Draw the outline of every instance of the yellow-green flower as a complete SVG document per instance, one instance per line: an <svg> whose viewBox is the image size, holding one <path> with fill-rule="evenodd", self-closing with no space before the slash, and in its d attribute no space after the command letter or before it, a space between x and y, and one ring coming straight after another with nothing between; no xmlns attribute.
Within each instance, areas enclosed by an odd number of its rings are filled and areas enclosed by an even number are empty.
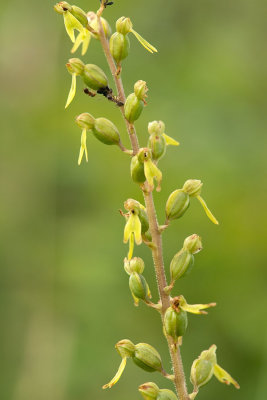
<svg viewBox="0 0 267 400"><path fill-rule="evenodd" d="M142 238L141 233L142 229L140 220L138 215L135 210L133 210L128 214L126 214L127 221L125 227L124 232L124 236L123 240L126 244L129 240L129 245L128 260L131 260L133 253L134 247L134 243L135 241L138 246L142 243Z"/></svg>

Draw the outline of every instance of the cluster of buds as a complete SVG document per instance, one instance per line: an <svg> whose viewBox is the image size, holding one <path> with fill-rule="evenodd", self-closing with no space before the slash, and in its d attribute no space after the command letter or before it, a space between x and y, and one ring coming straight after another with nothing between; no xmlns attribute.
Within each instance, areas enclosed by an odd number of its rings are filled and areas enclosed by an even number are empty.
<svg viewBox="0 0 267 400"><path fill-rule="evenodd" d="M160 372L164 376L170 379L174 379L172 375L168 375L163 369L162 363L160 355L156 349L150 345L145 343L139 343L135 345L128 339L125 339L118 342L115 347L119 354L122 358L122 361L117 372L112 380L108 383L103 386L104 389L113 387L120 378L125 368L126 364L128 358L131 358L136 365L142 369L148 372Z"/></svg>
<svg viewBox="0 0 267 400"><path fill-rule="evenodd" d="M166 223L169 223L169 221L179 218L183 215L188 208L190 204L190 198L197 198L203 207L205 212L208 217L214 224L218 225L218 222L207 206L205 201L200 195L203 184L200 180L196 180L190 179L185 182L182 189L178 189L171 193L167 201L166 206Z"/></svg>
<svg viewBox="0 0 267 400"><path fill-rule="evenodd" d="M124 264L124 268L127 274L130 276L129 281L129 287L136 306L138 306L140 300L148 302L151 297L151 293L148 285L143 275L142 274L144 270L145 265L143 260L139 257L135 257L129 260L125 257Z"/></svg>

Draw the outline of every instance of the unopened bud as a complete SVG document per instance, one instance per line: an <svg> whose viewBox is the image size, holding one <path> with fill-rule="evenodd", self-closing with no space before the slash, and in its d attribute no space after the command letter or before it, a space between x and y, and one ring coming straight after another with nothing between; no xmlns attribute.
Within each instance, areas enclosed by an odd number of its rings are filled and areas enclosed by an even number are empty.
<svg viewBox="0 0 267 400"><path fill-rule="evenodd" d="M96 32L92 34L95 39L99 39L100 32L100 28L97 16L94 12L88 12L87 15L90 27ZM101 23L106 37L109 38L111 34L111 28L107 20L102 17L101 18Z"/></svg>
<svg viewBox="0 0 267 400"><path fill-rule="evenodd" d="M91 114L87 113L83 113L78 116L77 116L75 121L80 128L83 129L90 130L94 127L95 121L95 119Z"/></svg>
<svg viewBox="0 0 267 400"><path fill-rule="evenodd" d="M133 273L135 273L142 274L144 270L145 264L144 266L144 261L139 257L135 257L130 260L129 260L126 258L125 257L124 264L124 268L127 274L130 275Z"/></svg>
<svg viewBox="0 0 267 400"><path fill-rule="evenodd" d="M135 350L135 346L130 340L126 339L119 341L115 346L116 349L121 356L122 358L127 357L132 357L134 354Z"/></svg>
<svg viewBox="0 0 267 400"><path fill-rule="evenodd" d="M66 12L67 11L71 11L72 7L72 6L67 3L68 2L62 1L60 2L55 5L54 6L55 11L59 13L60 14L62 14Z"/></svg>
<svg viewBox="0 0 267 400"><path fill-rule="evenodd" d="M141 114L144 107L144 103L142 100L138 99L134 92L127 97L124 108L125 112L125 116L127 120L131 123L132 123L138 119Z"/></svg>
<svg viewBox="0 0 267 400"><path fill-rule="evenodd" d="M88 21L86 13L80 8L74 5L73 4L70 11L73 16L85 27L88 25Z"/></svg>
<svg viewBox="0 0 267 400"><path fill-rule="evenodd" d="M131 160L131 168L130 166L131 172L131 176L134 182L139 183L144 183L146 179L144 172L144 166L143 162L140 161L138 155L135 155Z"/></svg>
<svg viewBox="0 0 267 400"><path fill-rule="evenodd" d="M136 82L134 86L134 92L136 96L139 100L144 100L148 91L147 85L145 81L140 80Z"/></svg>
<svg viewBox="0 0 267 400"><path fill-rule="evenodd" d="M190 379L193 385L198 388L204 385L209 382L213 375L213 365L210 361L202 359L198 359L193 362L191 370L191 374Z"/></svg>
<svg viewBox="0 0 267 400"><path fill-rule="evenodd" d="M162 363L160 355L155 348L148 344L144 343L140 343L135 346L135 352L133 358L133 362L141 368L149 372L157 371L161 372L162 370Z"/></svg>
<svg viewBox="0 0 267 400"><path fill-rule="evenodd" d="M171 262L170 267L171 281L175 281L182 277L182 276L186 276L191 270L194 264L194 256L187 250L182 249L174 256Z"/></svg>
<svg viewBox="0 0 267 400"><path fill-rule="evenodd" d="M96 65L92 64L88 64L84 66L83 77L84 83L90 88L96 90L107 87L108 85L108 80L106 75L103 70Z"/></svg>
<svg viewBox="0 0 267 400"><path fill-rule="evenodd" d="M172 306L167 309L164 316L164 326L167 334L173 338L175 342L177 341L179 337L183 336L186 330L188 322L187 317L187 313L180 308L178 307Z"/></svg>
<svg viewBox="0 0 267 400"><path fill-rule="evenodd" d="M122 17L116 21L116 28L117 32L122 33L120 34L126 35L131 31L133 26L131 21L130 18Z"/></svg>
<svg viewBox="0 0 267 400"><path fill-rule="evenodd" d="M70 74L82 75L84 72L85 65L84 64L80 59L76 58L71 58L66 65L67 69L68 70Z"/></svg>
<svg viewBox="0 0 267 400"><path fill-rule="evenodd" d="M201 239L197 234L193 234L185 239L183 246L184 249L189 251L191 254L195 254L202 250L202 243Z"/></svg>
<svg viewBox="0 0 267 400"><path fill-rule="evenodd" d="M140 385L138 389L144 399L145 400L157 400L157 399L159 392L159 388L155 383L151 382L148 382L141 385Z"/></svg>
<svg viewBox="0 0 267 400"><path fill-rule="evenodd" d="M168 389L161 389L159 392L157 399L158 400L178 400L177 397L174 392Z"/></svg>
<svg viewBox="0 0 267 400"><path fill-rule="evenodd" d="M149 297L149 292L148 285L144 277L136 272L134 272L130 275L129 282L129 286L132 294L134 298L136 298L140 300L147 300Z"/></svg>
<svg viewBox="0 0 267 400"><path fill-rule="evenodd" d="M195 197L193 196L197 196L201 193L201 189L203 185L203 184L200 180L196 180L190 179L185 182L182 190L188 194L190 196Z"/></svg>
<svg viewBox="0 0 267 400"><path fill-rule="evenodd" d="M186 193L181 189L178 189L173 192L172 192L167 201L166 206L166 214L167 220L171 220L179 218L183 215L189 206L190 202L189 195Z"/></svg>
<svg viewBox="0 0 267 400"><path fill-rule="evenodd" d="M94 125L93 129L93 133L95 137L103 143L109 145L118 145L120 142L120 136L117 128L112 122L105 118L97 118Z"/></svg>
<svg viewBox="0 0 267 400"><path fill-rule="evenodd" d="M112 56L118 65L118 63L119 63L128 56L130 44L128 36L121 34L123 33L116 32L111 36L110 41L110 49Z"/></svg>
<svg viewBox="0 0 267 400"><path fill-rule="evenodd" d="M160 121L153 121L148 124L148 130L149 134L163 135L161 134L165 133L165 126L164 122Z"/></svg>
<svg viewBox="0 0 267 400"><path fill-rule="evenodd" d="M158 160L165 154L166 148L166 142L164 136L156 134L151 134L148 141L148 147L151 149L152 153L153 160Z"/></svg>

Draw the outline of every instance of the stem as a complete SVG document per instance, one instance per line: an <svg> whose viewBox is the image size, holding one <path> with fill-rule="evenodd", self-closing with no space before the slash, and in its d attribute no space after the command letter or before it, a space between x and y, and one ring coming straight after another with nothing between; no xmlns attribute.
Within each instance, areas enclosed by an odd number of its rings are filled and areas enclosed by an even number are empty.
<svg viewBox="0 0 267 400"><path fill-rule="evenodd" d="M162 240L154 204L152 192L143 191L152 239L153 244L152 253L156 275L160 299L162 304L161 316L163 321L165 311L170 305L170 296L163 291L167 284L164 265L162 247ZM180 400L189 400L189 396L187 391L185 378L179 346L175 346L172 338L167 336L166 337L173 366L174 378L174 383ZM124 103L126 99L123 86L122 79L117 74L117 69L109 48L109 43L106 38L100 18L102 12L97 14L100 30L100 40L116 86L120 100ZM133 155L137 154L139 147L136 131L134 125L129 123L126 119L124 113L124 109L123 105L120 109L124 118L131 143L133 151Z"/></svg>

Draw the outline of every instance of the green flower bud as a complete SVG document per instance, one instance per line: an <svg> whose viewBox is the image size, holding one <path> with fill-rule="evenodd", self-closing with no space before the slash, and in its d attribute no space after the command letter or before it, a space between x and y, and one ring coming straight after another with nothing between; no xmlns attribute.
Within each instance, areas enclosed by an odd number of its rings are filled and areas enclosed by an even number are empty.
<svg viewBox="0 0 267 400"><path fill-rule="evenodd" d="M93 133L95 137L103 143L109 145L118 145L120 142L120 136L117 128L112 122L105 118L97 118L94 125L93 129Z"/></svg>
<svg viewBox="0 0 267 400"><path fill-rule="evenodd" d="M149 134L154 135L152 134L161 135L164 133L165 133L165 126L164 122L160 121L153 121L148 124L148 130Z"/></svg>
<svg viewBox="0 0 267 400"><path fill-rule="evenodd" d="M132 123L138 119L144 107L144 102L136 97L135 93L131 93L127 98L124 106L125 116L127 120L131 123Z"/></svg>
<svg viewBox="0 0 267 400"><path fill-rule="evenodd" d="M66 11L70 11L72 10L72 6L67 3L68 2L62 1L60 2L55 5L54 6L54 10L60 14L64 14Z"/></svg>
<svg viewBox="0 0 267 400"><path fill-rule="evenodd" d="M188 324L187 315L187 313L178 306L177 307L174 301L174 304L166 310L164 317L164 327L167 334L173 338L176 343L178 339L178 338L184 335L185 332Z"/></svg>
<svg viewBox="0 0 267 400"><path fill-rule="evenodd" d="M133 26L131 21L130 18L122 17L116 21L116 28L117 32L122 33L120 34L126 35L130 32L131 32Z"/></svg>
<svg viewBox="0 0 267 400"><path fill-rule="evenodd" d="M110 41L110 49L112 56L116 62L117 64L127 57L129 52L130 44L128 37L118 32L116 32L111 36Z"/></svg>
<svg viewBox="0 0 267 400"><path fill-rule="evenodd" d="M193 362L191 370L191 374L190 379L194 386L194 392L197 393L199 387L204 385L209 382L209 381L213 375L221 382L225 383L228 385L233 384L238 390L240 387L238 382L233 379L230 374L217 364L216 349L217 349L216 345L212 345L209 349L202 352L198 358Z"/></svg>
<svg viewBox="0 0 267 400"><path fill-rule="evenodd" d="M203 184L200 180L196 180L190 179L185 182L182 190L190 196L194 197L200 195Z"/></svg>
<svg viewBox="0 0 267 400"><path fill-rule="evenodd" d="M84 83L90 88L96 90L107 87L108 85L108 80L103 70L96 65L92 64L88 64L84 66L83 77Z"/></svg>
<svg viewBox="0 0 267 400"><path fill-rule="evenodd" d="M77 116L75 121L80 128L83 129L89 130L93 129L95 123L95 119L91 114L87 113L83 113L78 116Z"/></svg>
<svg viewBox="0 0 267 400"><path fill-rule="evenodd" d="M87 15L90 27L97 33L93 34L92 34L95 39L99 39L99 34L100 30L99 23L97 17L97 15L93 12L88 12ZM101 16L101 21L102 25L105 35L107 38L110 37L111 33L111 28L107 20L102 17Z"/></svg>
<svg viewBox="0 0 267 400"><path fill-rule="evenodd" d="M73 4L70 11L73 16L85 27L88 25L88 21L86 13L80 8L74 5Z"/></svg>
<svg viewBox="0 0 267 400"><path fill-rule="evenodd" d="M148 91L148 88L145 81L140 81L142 80L138 81L137 81L134 86L134 92L136 96L139 100L143 100L144 101L147 96L146 95Z"/></svg>
<svg viewBox="0 0 267 400"><path fill-rule="evenodd" d="M148 300L149 296L149 291L147 283L144 277L136 272L133 272L130 276L129 281L129 285L131 292L135 299L136 298L142 300Z"/></svg>
<svg viewBox="0 0 267 400"><path fill-rule="evenodd" d="M162 365L161 358L157 350L148 344L144 343L140 343L135 346L135 352L133 358L134 363L146 371L151 372L157 371L161 372L162 370Z"/></svg>
<svg viewBox="0 0 267 400"><path fill-rule="evenodd" d="M66 65L66 67L69 73L71 74L82 75L84 72L85 66L83 62L80 59L76 58L71 58Z"/></svg>
<svg viewBox="0 0 267 400"><path fill-rule="evenodd" d="M144 270L145 264L144 266L144 261L139 257L135 257L130 260L129 261L126 257L124 260L124 268L127 274L130 275L134 273L142 274Z"/></svg>
<svg viewBox="0 0 267 400"><path fill-rule="evenodd" d="M161 389L159 392L157 399L158 400L178 400L177 397L174 392L168 389Z"/></svg>
<svg viewBox="0 0 267 400"><path fill-rule="evenodd" d="M153 160L158 160L165 154L166 148L166 141L164 137L164 136L156 134L151 134L148 141L148 147L151 149L152 153Z"/></svg>
<svg viewBox="0 0 267 400"><path fill-rule="evenodd" d="M138 389L144 399L145 400L157 400L157 397L159 393L159 388L155 383L151 382L148 382L141 385L140 385Z"/></svg>
<svg viewBox="0 0 267 400"><path fill-rule="evenodd" d="M135 352L135 346L130 340L126 339L119 341L115 346L116 349L122 358L127 357L133 357L133 356Z"/></svg>
<svg viewBox="0 0 267 400"><path fill-rule="evenodd" d="M185 212L189 206L190 202L189 195L186 193L181 189L178 189L173 192L170 195L167 201L166 206L166 216L168 221L175 219L180 218Z"/></svg>
<svg viewBox="0 0 267 400"><path fill-rule="evenodd" d="M191 374L190 379L193 385L197 387L200 387L208 383L211 378L212 378L213 374L213 365L210 361L198 359L193 362L191 370Z"/></svg>
<svg viewBox="0 0 267 400"><path fill-rule="evenodd" d="M182 249L176 254L175 255L172 260L170 266L170 273L172 282L176 281L177 280L183 276L186 276L192 270L194 263L194 256L187 250Z"/></svg>
<svg viewBox="0 0 267 400"><path fill-rule="evenodd" d="M134 92L136 96L139 100L143 100L143 102L146 96L148 90L147 85L145 81L140 80L136 82L134 86Z"/></svg>
<svg viewBox="0 0 267 400"><path fill-rule="evenodd" d="M193 234L185 239L183 246L184 249L189 251L191 254L195 254L202 250L202 243L201 239L197 234Z"/></svg>
<svg viewBox="0 0 267 400"><path fill-rule="evenodd" d="M131 176L134 182L139 183L144 183L146 179L144 172L144 163L140 162L139 159L138 155L135 155L131 160L131 166L130 168L131 172Z"/></svg>

